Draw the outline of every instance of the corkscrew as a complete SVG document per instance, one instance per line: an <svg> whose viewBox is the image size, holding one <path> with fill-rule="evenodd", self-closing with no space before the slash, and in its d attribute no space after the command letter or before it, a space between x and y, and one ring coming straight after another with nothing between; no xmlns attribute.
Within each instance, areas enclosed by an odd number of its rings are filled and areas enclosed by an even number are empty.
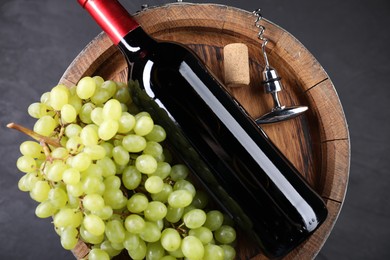
<svg viewBox="0 0 390 260"><path fill-rule="evenodd" d="M256 15L255 25L259 30L258 35L258 39L261 40L261 51L264 59L265 65L264 69L262 73L263 79L262 84L265 88L265 92L272 95L274 106L271 111L256 119L256 123L259 124L273 123L282 121L293 118L300 115L309 108L306 106L291 106L287 107L282 105L279 99L278 94L283 88L280 77L275 69L270 66L266 50L266 46L269 40L264 35L266 27L259 23L263 18L260 8L252 12Z"/></svg>

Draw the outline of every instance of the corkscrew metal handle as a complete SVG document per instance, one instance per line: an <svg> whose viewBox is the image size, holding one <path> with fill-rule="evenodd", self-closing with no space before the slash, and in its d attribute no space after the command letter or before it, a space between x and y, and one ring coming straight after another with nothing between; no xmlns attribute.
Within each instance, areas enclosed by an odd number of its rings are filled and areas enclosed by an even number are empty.
<svg viewBox="0 0 390 260"><path fill-rule="evenodd" d="M256 16L255 25L259 30L257 37L261 42L261 48L262 54L264 58L265 65L264 69L262 73L263 79L262 83L265 89L266 93L271 95L273 99L274 106L270 112L256 119L256 123L260 124L273 123L282 121L293 118L301 114L309 108L305 106L293 106L287 107L282 105L280 101L277 93L283 89L281 79L275 69L271 68L269 62L266 50L266 46L269 41L270 40L263 35L266 29L265 26L260 23L263 19L263 17L261 13L261 9L257 9L252 13Z"/></svg>

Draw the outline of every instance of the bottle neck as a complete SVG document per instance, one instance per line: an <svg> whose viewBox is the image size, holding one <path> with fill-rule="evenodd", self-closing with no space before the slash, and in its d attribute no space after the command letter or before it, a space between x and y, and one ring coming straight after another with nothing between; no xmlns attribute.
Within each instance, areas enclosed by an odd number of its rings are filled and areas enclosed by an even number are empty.
<svg viewBox="0 0 390 260"><path fill-rule="evenodd" d="M139 25L132 17L122 5L116 0L78 0L79 4L89 12L92 17L106 33L111 39L115 45L118 45L127 34L135 29L139 27Z"/></svg>

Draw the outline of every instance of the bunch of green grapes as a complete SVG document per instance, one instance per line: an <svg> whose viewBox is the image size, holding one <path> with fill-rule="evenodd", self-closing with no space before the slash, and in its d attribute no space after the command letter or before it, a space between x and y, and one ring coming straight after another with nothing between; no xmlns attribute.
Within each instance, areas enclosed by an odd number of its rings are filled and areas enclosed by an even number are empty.
<svg viewBox="0 0 390 260"><path fill-rule="evenodd" d="M208 198L204 191L196 189L191 180L189 170L185 165L173 162L172 156L163 144L167 134L165 130L154 122L150 114L138 110L133 104L126 84L110 81L96 76L82 78L75 86L68 88L63 85L57 85L49 92L43 94L40 101L29 106L28 111L31 116L37 119L32 131L24 130L38 141L24 141L20 147L22 155L17 161L17 168L25 174L18 183L19 189L29 193L32 199L38 202L35 213L40 218L53 218L53 223L65 249L72 250L80 240L91 246L88 259L110 259L124 250L134 259L234 259L236 253L233 246L236 239L236 232L230 219L216 209L207 210Z"/></svg>

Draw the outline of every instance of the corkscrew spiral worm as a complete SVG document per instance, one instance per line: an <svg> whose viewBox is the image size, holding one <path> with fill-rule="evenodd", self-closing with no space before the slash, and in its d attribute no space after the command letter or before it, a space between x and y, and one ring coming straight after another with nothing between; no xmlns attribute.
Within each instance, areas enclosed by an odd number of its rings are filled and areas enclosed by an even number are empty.
<svg viewBox="0 0 390 260"><path fill-rule="evenodd" d="M265 26L260 23L263 18L262 14L261 13L261 9L257 9L252 13L256 16L255 25L259 29L258 36L257 34L258 39L262 41L261 48L262 48L262 52L264 59L266 68L269 68L269 63L266 51L266 46L269 40L269 39L264 36L264 33L266 29Z"/></svg>

